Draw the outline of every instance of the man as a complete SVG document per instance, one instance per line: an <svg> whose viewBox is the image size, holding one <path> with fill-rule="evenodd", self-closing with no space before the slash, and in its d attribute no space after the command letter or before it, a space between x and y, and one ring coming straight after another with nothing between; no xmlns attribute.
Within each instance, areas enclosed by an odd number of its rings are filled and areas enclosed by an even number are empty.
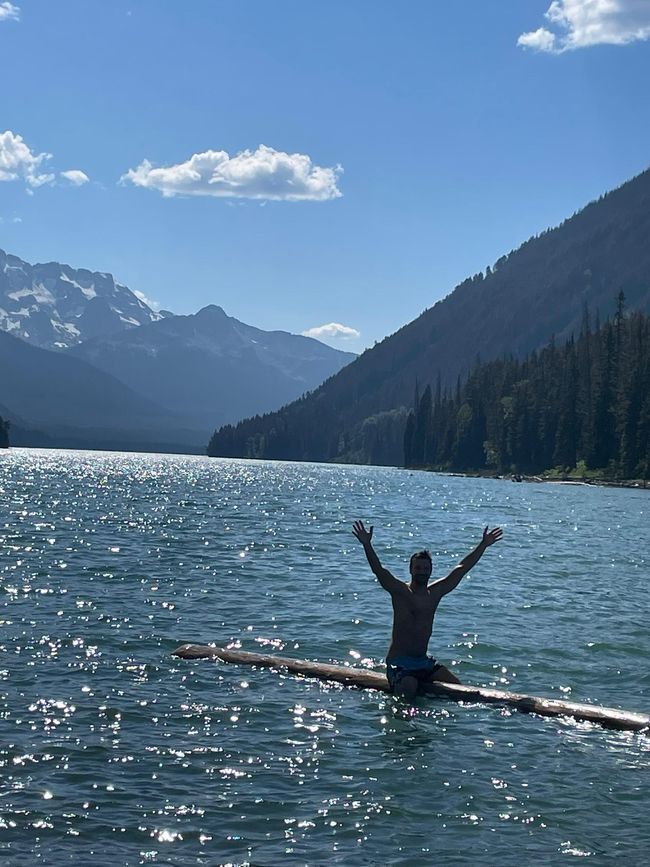
<svg viewBox="0 0 650 867"><path fill-rule="evenodd" d="M446 577L429 584L432 570L432 560L428 551L422 551L412 555L409 568L411 579L409 584L397 579L382 566L372 544L373 526L367 531L362 521L356 521L353 525L353 534L363 546L370 566L383 588L391 594L394 614L392 638L386 661L388 680L392 693L410 702L414 699L419 689L426 690L426 685L434 681L461 683L447 668L426 654L432 631L435 613L442 597L456 588L465 574L476 565L487 548L502 538L502 530L498 527L490 530L486 527L480 542Z"/></svg>

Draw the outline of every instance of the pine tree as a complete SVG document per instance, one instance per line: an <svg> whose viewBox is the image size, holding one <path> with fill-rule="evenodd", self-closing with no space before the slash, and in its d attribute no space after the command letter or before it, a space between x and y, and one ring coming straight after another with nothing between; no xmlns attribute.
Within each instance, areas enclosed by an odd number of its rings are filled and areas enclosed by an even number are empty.
<svg viewBox="0 0 650 867"><path fill-rule="evenodd" d="M433 403L429 386L422 395L417 412L410 415L404 442L407 465L426 465L463 471L490 468L503 472L540 472L558 466L568 471L583 463L593 469L650 479L650 317L638 312L627 318L624 314L624 295L619 294L615 319L592 332L587 312L579 338L559 348L553 339L546 348L520 361L512 358L476 365L464 384L459 381L452 393L437 388Z"/></svg>

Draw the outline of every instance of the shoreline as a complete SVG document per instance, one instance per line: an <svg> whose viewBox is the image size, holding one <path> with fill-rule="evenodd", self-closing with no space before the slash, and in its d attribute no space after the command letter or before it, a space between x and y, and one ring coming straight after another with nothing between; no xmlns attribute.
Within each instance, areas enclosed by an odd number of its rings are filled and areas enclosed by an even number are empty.
<svg viewBox="0 0 650 867"><path fill-rule="evenodd" d="M582 476L568 474L560 478L543 474L504 474L474 471L462 472L455 472L412 467L407 469L412 470L417 469L427 472L439 472L445 475L468 478L483 478L499 480L509 480L516 483L548 483L552 484L595 487L612 487L639 490L650 490L650 481L642 479L624 479L616 480L601 478L588 479Z"/></svg>

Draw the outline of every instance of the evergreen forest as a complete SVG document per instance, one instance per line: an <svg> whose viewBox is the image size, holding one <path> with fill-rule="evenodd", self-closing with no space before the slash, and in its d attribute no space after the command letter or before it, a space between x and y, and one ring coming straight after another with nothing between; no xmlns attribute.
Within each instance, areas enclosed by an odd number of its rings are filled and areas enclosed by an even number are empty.
<svg viewBox="0 0 650 867"><path fill-rule="evenodd" d="M620 292L615 319L592 328L589 313L585 311L580 335L559 346L553 340L544 348L521 359L505 358L476 365L464 383L451 390L428 386L420 394L417 385L413 410L408 416L404 438L404 460L406 467L423 467L451 471L537 474L550 471L560 474L598 475L607 478L650 479L650 317L638 311L625 316L625 297Z"/></svg>
<svg viewBox="0 0 650 867"><path fill-rule="evenodd" d="M208 455L218 456L402 465L406 419L412 406L414 383L434 383L439 371L442 390L467 381L478 359L485 362L511 356L521 359L534 350L541 355L551 335L555 335L557 357L549 348L544 363L560 366L561 348L570 340L566 352L577 352L577 342L569 339L581 331L586 306L596 320L597 311L611 311L612 295L622 289L629 310L650 311L650 169L584 208L560 225L530 239L487 269L463 281L450 294L390 336L375 345L312 392L274 412L250 418L216 430L208 446ZM489 415L466 422L475 439L470 451L461 451L458 436L447 431L444 442L436 429L435 444L424 445L421 428L409 431L408 444L416 436L408 458L413 465L484 466L483 443L495 435L500 450L490 457L490 467L521 466L543 468L572 463L572 446L555 450L554 435L544 429L541 454L528 453L508 427L509 444L500 439L504 429ZM588 455L589 466L604 467L614 458L611 445L600 449L579 439L575 450ZM600 406L592 412L606 413L605 441L620 422ZM533 383L505 395L518 407ZM504 386L515 373L509 362L502 361ZM590 371L595 392L601 387L599 366ZM590 438L589 425L597 423L591 415L579 436ZM594 352L599 339L592 335L587 351ZM619 371L612 366L607 375L615 377L619 388ZM482 426L490 424L491 437L481 435ZM528 416L519 416L517 424L532 423ZM552 385L550 393L559 398L558 385ZM629 467L628 444L622 462ZM525 364L535 365L534 355Z"/></svg>

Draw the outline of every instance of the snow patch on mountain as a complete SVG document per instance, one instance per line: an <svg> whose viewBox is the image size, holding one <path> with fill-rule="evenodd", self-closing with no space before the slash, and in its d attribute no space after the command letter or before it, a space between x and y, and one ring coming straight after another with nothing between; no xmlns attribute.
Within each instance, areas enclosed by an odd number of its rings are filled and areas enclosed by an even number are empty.
<svg viewBox="0 0 650 867"><path fill-rule="evenodd" d="M97 293L93 285L89 286L83 286L74 280L62 271L60 275L60 279L70 283L74 286L80 289L80 290L89 300L95 297L97 297Z"/></svg>
<svg viewBox="0 0 650 867"><path fill-rule="evenodd" d="M125 285L115 281L112 275L106 272L92 272L86 269L77 269L55 262L32 265L17 257L0 250L0 328L42 348L65 349L91 338L103 336L158 321L170 314L155 311Z"/></svg>

